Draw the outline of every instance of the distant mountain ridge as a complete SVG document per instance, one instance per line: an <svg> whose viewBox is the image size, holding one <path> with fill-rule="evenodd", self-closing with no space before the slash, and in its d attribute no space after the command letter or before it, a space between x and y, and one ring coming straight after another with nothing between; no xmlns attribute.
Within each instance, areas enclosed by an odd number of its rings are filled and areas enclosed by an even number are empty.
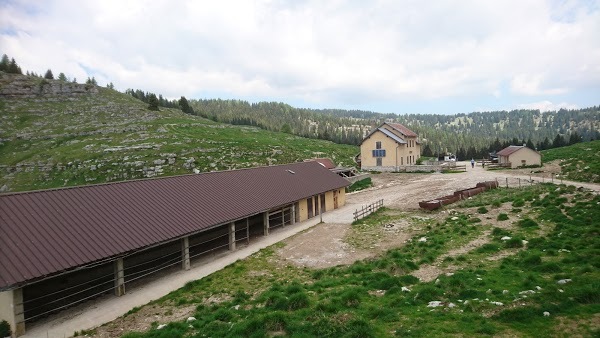
<svg viewBox="0 0 600 338"><path fill-rule="evenodd" d="M234 124L255 125L267 130L283 131L306 137L331 140L338 143L359 144L366 133L372 128L385 121L401 123L418 133L424 145L429 144L433 150L439 149L452 152L473 147L477 149L488 148L497 138L502 143L517 140L524 143L529 140L536 146L541 145L546 138L551 142L558 134L567 140L575 132L582 142L600 138L600 106L595 106L588 108L573 110L562 109L555 112L541 112L537 110L523 110L480 112L465 114L444 115L430 114L409 114L405 115L387 114L356 110L295 108L287 104L278 102L267 102L251 103L239 100L204 99L189 101L196 114L216 121Z"/></svg>

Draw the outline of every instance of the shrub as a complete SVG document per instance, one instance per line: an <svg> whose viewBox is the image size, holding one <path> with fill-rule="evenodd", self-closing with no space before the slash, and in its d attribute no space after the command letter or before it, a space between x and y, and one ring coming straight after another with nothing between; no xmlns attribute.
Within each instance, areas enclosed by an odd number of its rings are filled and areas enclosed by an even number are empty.
<svg viewBox="0 0 600 338"><path fill-rule="evenodd" d="M443 294L442 290L430 285L425 286L419 290L419 294L418 298L424 301L424 302L428 302L436 300L439 300L439 297Z"/></svg>
<svg viewBox="0 0 600 338"><path fill-rule="evenodd" d="M510 235L510 232L504 229L496 227L494 227L492 231L492 235L495 236L506 236Z"/></svg>
<svg viewBox="0 0 600 338"><path fill-rule="evenodd" d="M504 221L509 219L508 215L504 213L500 213L497 217L497 220L500 221Z"/></svg>
<svg viewBox="0 0 600 338"><path fill-rule="evenodd" d="M516 224L520 227L525 228L539 227L537 223L533 220L529 218L525 218L521 220Z"/></svg>
<svg viewBox="0 0 600 338"><path fill-rule="evenodd" d="M538 266L543 263L542 262L540 255L535 254L531 254L531 255L526 256L523 258L521 262L524 267L529 267Z"/></svg>
<svg viewBox="0 0 600 338"><path fill-rule="evenodd" d="M480 214L484 214L488 213L488 209L484 206L482 206L478 208L477 211Z"/></svg>
<svg viewBox="0 0 600 338"><path fill-rule="evenodd" d="M12 334L9 323L5 320L2 320L0 323L0 337L8 337Z"/></svg>
<svg viewBox="0 0 600 338"><path fill-rule="evenodd" d="M524 200L520 199L516 199L518 200L513 201L512 206L515 208L521 207L525 205L525 204Z"/></svg>
<svg viewBox="0 0 600 338"><path fill-rule="evenodd" d="M483 253L496 252L500 250L500 248L498 245L491 243L487 243L476 249L477 254L478 253Z"/></svg>
<svg viewBox="0 0 600 338"><path fill-rule="evenodd" d="M504 247L507 248L519 248L523 247L523 243L521 239L519 238L511 238L511 239L504 242Z"/></svg>
<svg viewBox="0 0 600 338"><path fill-rule="evenodd" d="M310 300L307 294L303 292L299 292L301 293L296 293L292 295L289 299L289 309L291 310L295 310L308 307L310 304Z"/></svg>
<svg viewBox="0 0 600 338"><path fill-rule="evenodd" d="M372 187L372 181L370 177L363 179L355 182L351 185L348 188L348 192L352 192L361 190L366 189L370 187Z"/></svg>

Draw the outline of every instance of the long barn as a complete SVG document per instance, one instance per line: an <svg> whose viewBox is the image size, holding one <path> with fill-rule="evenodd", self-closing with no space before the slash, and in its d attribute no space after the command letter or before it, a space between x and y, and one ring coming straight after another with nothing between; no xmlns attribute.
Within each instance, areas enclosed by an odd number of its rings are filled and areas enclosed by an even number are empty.
<svg viewBox="0 0 600 338"><path fill-rule="evenodd" d="M86 186L0 195L0 320L8 321L16 335L24 334L27 323L103 294L114 293L118 296L125 294L128 284L164 269L178 265L189 270L191 262L217 250L235 250L237 243L250 243L252 236L267 236L270 230L277 227L291 225L344 205L347 181L316 162L312 161L292 164Z"/></svg>

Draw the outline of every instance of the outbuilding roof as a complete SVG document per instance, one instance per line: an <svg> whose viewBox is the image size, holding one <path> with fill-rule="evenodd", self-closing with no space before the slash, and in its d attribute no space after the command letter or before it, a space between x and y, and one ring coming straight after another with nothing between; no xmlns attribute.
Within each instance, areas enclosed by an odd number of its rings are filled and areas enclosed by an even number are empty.
<svg viewBox="0 0 600 338"><path fill-rule="evenodd" d="M525 146L517 146L511 145L501 150L496 153L497 156L508 156L524 148L529 149L535 152L537 152L536 151Z"/></svg>
<svg viewBox="0 0 600 338"><path fill-rule="evenodd" d="M323 166L328 169L332 169L336 168L336 166L331 159L327 158L316 158L312 159L308 159L304 161L315 161L319 163Z"/></svg>
<svg viewBox="0 0 600 338"><path fill-rule="evenodd" d="M7 289L80 266L119 256L154 245L169 241L239 219L247 217L315 195L347 186L349 182L313 161L292 164L133 181L78 187L0 195L0 290Z"/></svg>

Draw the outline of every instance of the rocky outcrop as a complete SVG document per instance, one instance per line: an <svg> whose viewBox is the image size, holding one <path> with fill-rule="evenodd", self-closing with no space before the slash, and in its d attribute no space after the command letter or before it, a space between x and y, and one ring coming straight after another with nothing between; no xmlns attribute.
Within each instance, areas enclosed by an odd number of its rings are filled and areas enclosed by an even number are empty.
<svg viewBox="0 0 600 338"><path fill-rule="evenodd" d="M34 98L42 96L47 97L68 97L98 94L98 87L93 85L82 84L52 80L16 74L9 74L0 72L0 98Z"/></svg>

